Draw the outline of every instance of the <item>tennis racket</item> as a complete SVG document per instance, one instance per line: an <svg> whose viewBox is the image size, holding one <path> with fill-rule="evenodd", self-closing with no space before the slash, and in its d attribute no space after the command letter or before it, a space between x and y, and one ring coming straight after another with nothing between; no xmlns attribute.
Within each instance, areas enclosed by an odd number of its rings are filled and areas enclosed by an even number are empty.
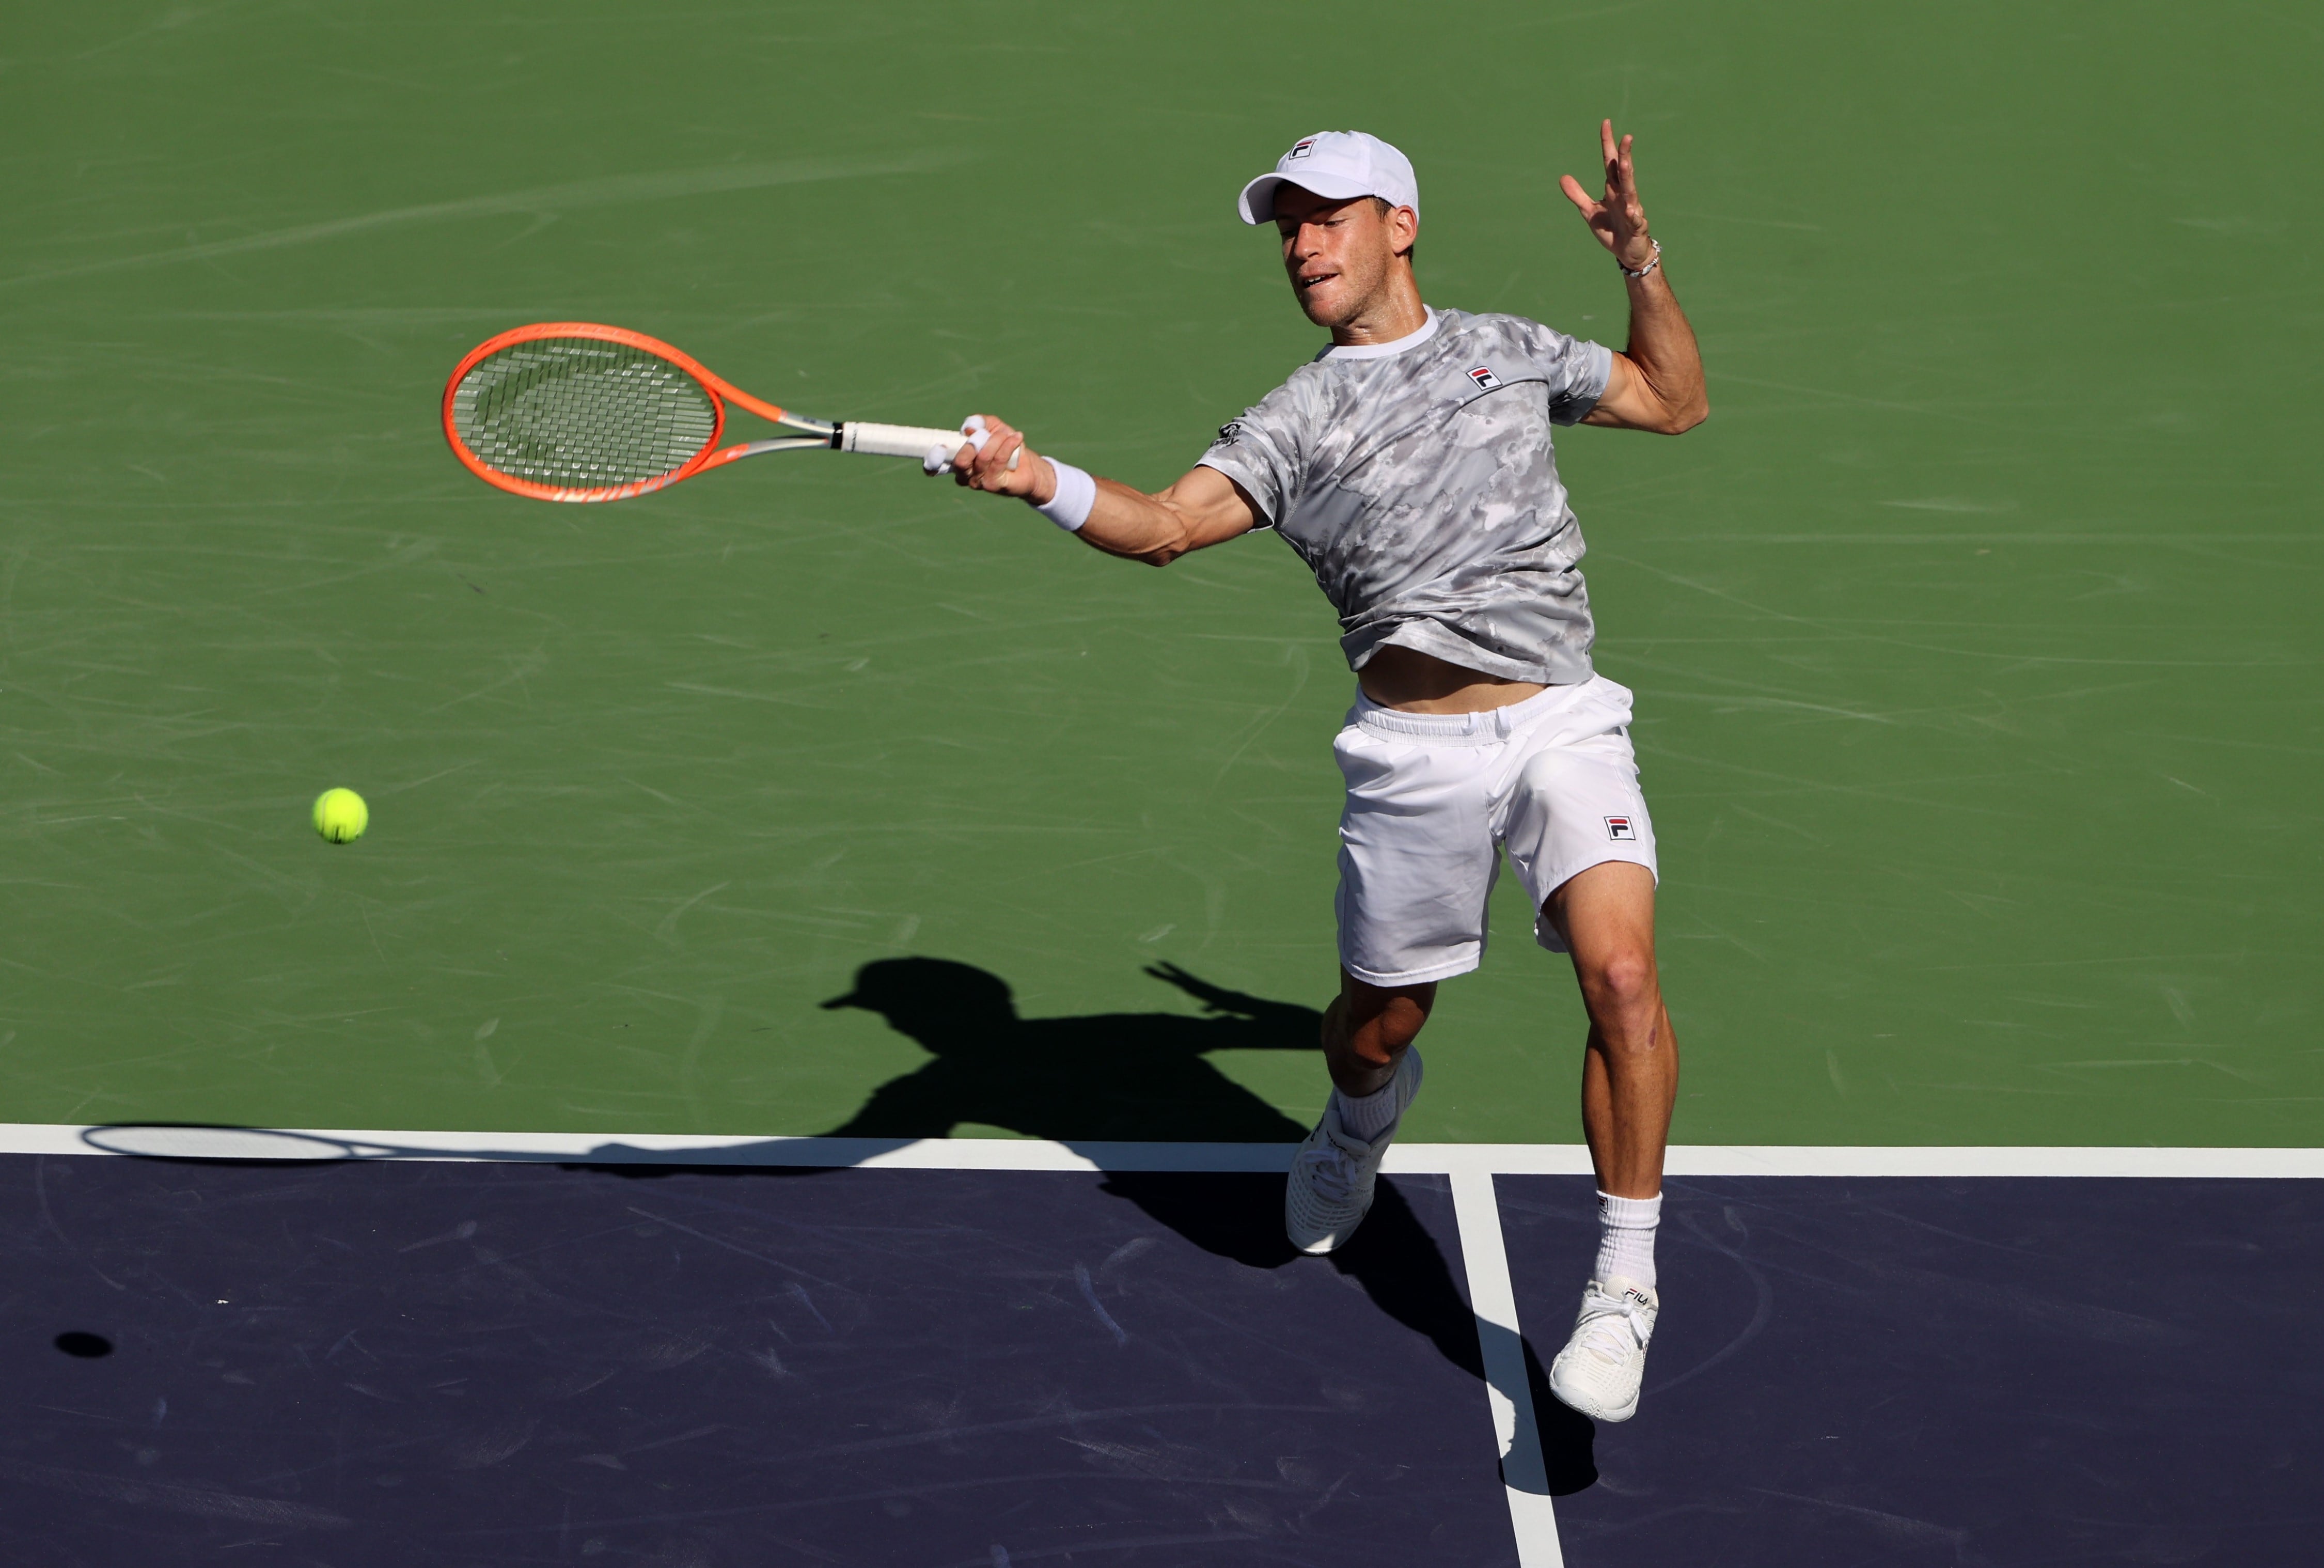
<svg viewBox="0 0 2324 1568"><path fill-rule="evenodd" d="M637 332L600 324L563 322L523 326L496 335L467 353L451 375L441 404L445 434L459 462L488 484L519 495L557 502L605 502L645 494L742 458L777 452L823 449L921 459L928 472L945 472L962 444L984 445L981 421L971 430L820 420L794 413L745 393L674 346ZM800 435L720 446L729 403Z"/></svg>

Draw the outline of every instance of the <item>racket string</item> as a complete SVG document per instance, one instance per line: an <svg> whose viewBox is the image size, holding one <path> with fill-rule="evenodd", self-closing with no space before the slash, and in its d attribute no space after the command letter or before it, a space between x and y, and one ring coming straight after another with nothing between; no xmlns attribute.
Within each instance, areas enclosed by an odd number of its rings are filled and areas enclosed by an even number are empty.
<svg viewBox="0 0 2324 1568"><path fill-rule="evenodd" d="M454 426L462 441L485 466L512 476L565 488L594 488L637 483L671 474L700 453L715 437L718 415L708 393L688 374L650 353L628 346L589 339L542 339L514 345L471 367L454 393Z"/></svg>

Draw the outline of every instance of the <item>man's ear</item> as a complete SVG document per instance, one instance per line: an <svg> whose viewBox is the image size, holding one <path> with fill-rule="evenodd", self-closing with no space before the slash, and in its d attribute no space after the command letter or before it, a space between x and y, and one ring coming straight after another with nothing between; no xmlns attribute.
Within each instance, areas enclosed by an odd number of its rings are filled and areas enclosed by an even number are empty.
<svg viewBox="0 0 2324 1568"><path fill-rule="evenodd" d="M1392 236L1392 248L1396 254L1408 256L1416 247L1419 221L1416 212L1409 207L1397 207L1389 214L1389 226Z"/></svg>

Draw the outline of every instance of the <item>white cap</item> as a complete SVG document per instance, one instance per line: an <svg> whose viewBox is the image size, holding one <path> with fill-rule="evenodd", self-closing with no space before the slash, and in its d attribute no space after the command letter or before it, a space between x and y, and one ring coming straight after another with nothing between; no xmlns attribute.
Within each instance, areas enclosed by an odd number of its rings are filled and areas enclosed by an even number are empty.
<svg viewBox="0 0 2324 1568"><path fill-rule="evenodd" d="M1254 179L1242 189L1238 208L1244 223L1255 226L1272 222L1276 187L1292 183L1327 199L1344 200L1369 195L1418 212L1417 181L1409 160L1394 146L1364 132L1323 132L1299 140L1278 161L1274 172Z"/></svg>

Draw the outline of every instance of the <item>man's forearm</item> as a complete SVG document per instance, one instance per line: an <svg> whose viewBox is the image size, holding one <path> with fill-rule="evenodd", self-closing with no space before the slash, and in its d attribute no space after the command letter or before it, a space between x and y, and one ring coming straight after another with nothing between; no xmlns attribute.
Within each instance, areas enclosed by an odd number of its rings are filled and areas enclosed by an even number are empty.
<svg viewBox="0 0 2324 1568"><path fill-rule="evenodd" d="M1162 567L1192 549L1186 518L1171 503L1118 482L1100 477L1096 479L1097 496L1088 521L1077 533L1084 542L1108 554Z"/></svg>
<svg viewBox="0 0 2324 1568"><path fill-rule="evenodd" d="M1630 304L1629 339L1625 352L1667 411L1674 434L1700 423L1708 411L1704 371L1696 337L1662 270L1658 267L1646 277L1625 279Z"/></svg>
<svg viewBox="0 0 2324 1568"><path fill-rule="evenodd" d="M1184 520L1167 500L1082 469L1068 467L1063 475L1056 459L1038 457L1024 498L1060 527L1065 527L1093 549L1135 560L1152 560L1157 567L1185 552ZM1052 509L1070 475L1074 485L1095 485L1087 513L1077 519Z"/></svg>
<svg viewBox="0 0 2324 1568"><path fill-rule="evenodd" d="M1248 531L1259 521L1256 506L1234 481L1217 469L1200 464L1164 491L1152 495L1033 453L1020 432L993 416L980 413L964 425L982 440L964 439L947 468L957 484L991 494L1020 498L1101 552L1162 566L1182 555Z"/></svg>

